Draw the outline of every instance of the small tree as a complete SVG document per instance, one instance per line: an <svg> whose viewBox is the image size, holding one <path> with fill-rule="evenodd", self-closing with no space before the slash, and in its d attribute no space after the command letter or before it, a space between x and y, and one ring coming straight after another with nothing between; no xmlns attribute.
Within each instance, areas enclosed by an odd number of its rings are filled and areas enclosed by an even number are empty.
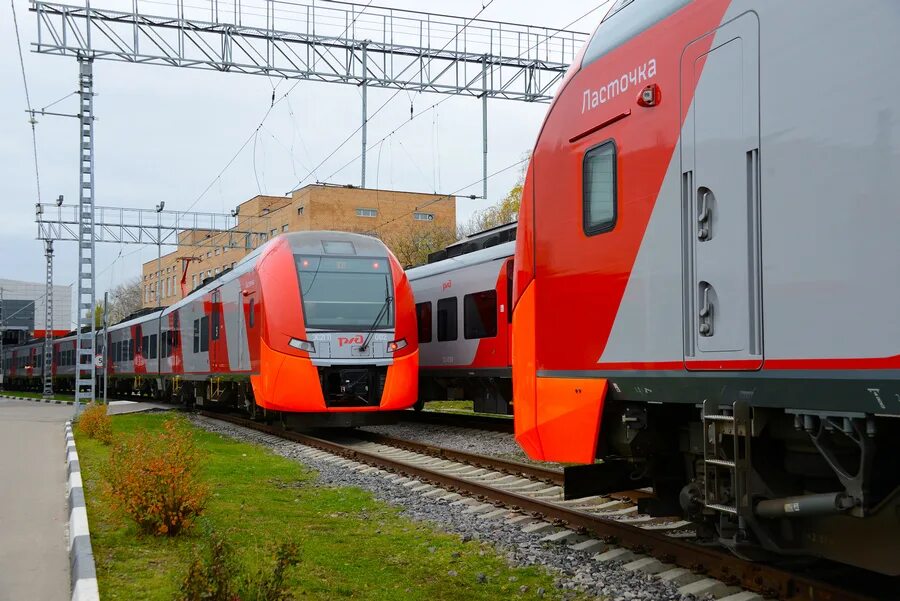
<svg viewBox="0 0 900 601"><path fill-rule="evenodd" d="M517 220L520 207L524 183L525 171L523 167L515 184L500 202L473 214L469 221L460 227L459 236L461 238L485 230L510 223Z"/></svg>
<svg viewBox="0 0 900 601"><path fill-rule="evenodd" d="M385 236L384 242L393 252L402 266L407 267L421 265L427 262L428 255L439 250L456 241L456 232L450 227L435 227L424 224L414 224Z"/></svg>
<svg viewBox="0 0 900 601"><path fill-rule="evenodd" d="M143 288L141 278L136 278L120 284L113 288L109 293L109 304L107 318L109 324L114 324L119 322L139 310L143 307ZM102 323L102 305L100 302L97 306L101 311L96 317L97 321L97 326L100 327Z"/></svg>

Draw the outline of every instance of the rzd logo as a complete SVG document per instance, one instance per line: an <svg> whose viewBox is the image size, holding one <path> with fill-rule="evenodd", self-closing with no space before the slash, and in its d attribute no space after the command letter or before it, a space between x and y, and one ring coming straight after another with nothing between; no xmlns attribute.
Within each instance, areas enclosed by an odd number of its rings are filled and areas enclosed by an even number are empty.
<svg viewBox="0 0 900 601"><path fill-rule="evenodd" d="M348 344L357 344L361 345L364 341L362 334L352 337L338 337L338 342L340 348Z"/></svg>

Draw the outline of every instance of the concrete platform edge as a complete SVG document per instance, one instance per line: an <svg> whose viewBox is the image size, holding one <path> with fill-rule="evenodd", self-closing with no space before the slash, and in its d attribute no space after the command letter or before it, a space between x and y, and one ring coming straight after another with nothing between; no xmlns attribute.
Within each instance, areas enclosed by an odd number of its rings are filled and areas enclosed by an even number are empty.
<svg viewBox="0 0 900 601"><path fill-rule="evenodd" d="M80 465L73 435L71 421L67 421L65 429L67 472L67 503L69 514L69 549L72 601L99 601L99 592L97 582L95 564L92 550Z"/></svg>

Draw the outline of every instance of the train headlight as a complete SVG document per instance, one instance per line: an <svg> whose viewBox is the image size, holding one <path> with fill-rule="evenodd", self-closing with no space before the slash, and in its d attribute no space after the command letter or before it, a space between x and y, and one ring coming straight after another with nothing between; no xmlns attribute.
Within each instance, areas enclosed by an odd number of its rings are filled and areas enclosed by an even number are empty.
<svg viewBox="0 0 900 601"><path fill-rule="evenodd" d="M305 351L311 353L315 353L315 343L304 340L292 338L289 343L289 345L299 350Z"/></svg>
<svg viewBox="0 0 900 601"><path fill-rule="evenodd" d="M407 341L404 339L400 339L388 343L387 348L387 352L392 353L399 351L407 346Z"/></svg>

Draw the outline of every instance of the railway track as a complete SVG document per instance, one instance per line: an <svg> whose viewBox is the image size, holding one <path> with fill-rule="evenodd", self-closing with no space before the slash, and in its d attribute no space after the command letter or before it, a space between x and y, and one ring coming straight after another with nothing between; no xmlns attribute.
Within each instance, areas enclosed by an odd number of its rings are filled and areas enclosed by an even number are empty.
<svg viewBox="0 0 900 601"><path fill-rule="evenodd" d="M693 539L692 523L676 518L654 518L637 513L637 499L650 494L641 490L567 501L563 500L562 473L556 470L362 432L326 438L284 430L230 415L201 412L206 417L231 423L304 445L310 457L319 458L330 456L347 469L391 472L396 480L425 496L468 505L467 511L521 525L527 532L546 533L546 541L571 544L578 550L595 552L597 561L622 561L627 569L640 570L685 587L687 591L711 591L718 596L729 595L741 590L788 601L863 601L871 598L810 576L777 567L746 561L714 547L697 544Z"/></svg>

